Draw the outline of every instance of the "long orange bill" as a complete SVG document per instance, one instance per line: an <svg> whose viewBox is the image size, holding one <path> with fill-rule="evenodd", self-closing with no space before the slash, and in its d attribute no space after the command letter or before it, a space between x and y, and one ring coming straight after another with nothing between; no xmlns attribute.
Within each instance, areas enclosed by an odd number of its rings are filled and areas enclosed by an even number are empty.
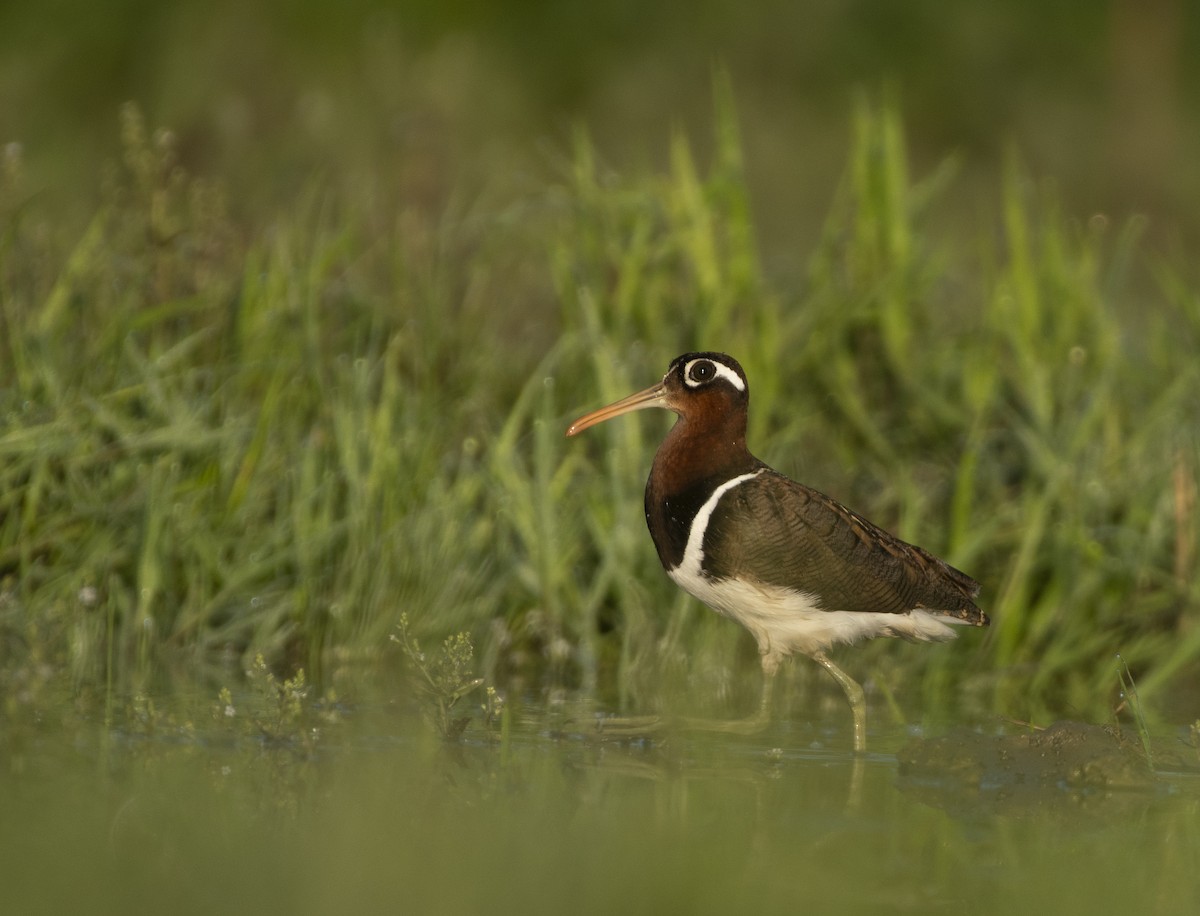
<svg viewBox="0 0 1200 916"><path fill-rule="evenodd" d="M667 407L665 384L661 382L651 387L587 414L578 419L568 427L566 434L569 438L590 427L620 415L637 410L653 407Z"/></svg>

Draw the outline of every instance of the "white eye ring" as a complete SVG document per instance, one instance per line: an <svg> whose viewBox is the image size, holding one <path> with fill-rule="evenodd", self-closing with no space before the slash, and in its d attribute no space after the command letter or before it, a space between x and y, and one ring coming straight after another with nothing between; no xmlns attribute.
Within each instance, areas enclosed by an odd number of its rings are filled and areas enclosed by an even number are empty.
<svg viewBox="0 0 1200 916"><path fill-rule="evenodd" d="M698 358L688 362L685 366L683 375L686 386L694 389L709 383L717 378L725 378L737 391L745 391L745 385L742 379L734 370L723 364L707 358ZM692 379L692 367L701 362L711 366L715 373L713 378L701 380Z"/></svg>

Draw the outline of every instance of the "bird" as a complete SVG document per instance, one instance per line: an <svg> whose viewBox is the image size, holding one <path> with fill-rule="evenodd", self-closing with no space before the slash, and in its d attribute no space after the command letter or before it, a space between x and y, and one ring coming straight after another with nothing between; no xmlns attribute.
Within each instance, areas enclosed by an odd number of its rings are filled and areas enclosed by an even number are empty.
<svg viewBox="0 0 1200 916"><path fill-rule="evenodd" d="M686 353L674 359L660 383L577 418L566 431L568 438L613 418L646 408L666 408L678 417L655 454L645 490L645 518L665 573L679 586L718 613L742 625L755 639L761 659L763 686L758 711L730 728L752 734L769 724L772 684L783 660L803 654L821 665L841 686L852 709L854 751L861 755L866 749L866 703L862 687L828 656L834 646L876 637L897 637L919 642L943 642L957 637L952 625L987 626L990 618L974 603L981 589L977 581L924 549L897 538L825 494L785 476L751 454L746 443L750 391L746 372L732 356L712 351Z"/></svg>

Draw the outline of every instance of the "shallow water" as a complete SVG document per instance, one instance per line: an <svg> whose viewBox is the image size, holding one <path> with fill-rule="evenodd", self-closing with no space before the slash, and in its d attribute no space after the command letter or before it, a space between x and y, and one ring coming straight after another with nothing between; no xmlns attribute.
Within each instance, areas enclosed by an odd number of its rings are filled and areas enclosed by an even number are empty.
<svg viewBox="0 0 1200 916"><path fill-rule="evenodd" d="M669 734L652 739L599 744L531 704L512 711L506 729L490 733L474 721L459 741L445 743L420 716L387 705L321 710L286 732L263 720L230 724L201 701L166 713L137 706L109 728L87 716L17 724L0 737L0 899L4 913L120 912L689 913L917 912L1200 913L1200 779L1178 764L1142 788L1114 789L1035 780L1032 786L965 784L953 774L903 774L896 753L915 739L910 732L872 731L870 753L859 761L842 749L846 735L785 722L758 739L709 734Z"/></svg>

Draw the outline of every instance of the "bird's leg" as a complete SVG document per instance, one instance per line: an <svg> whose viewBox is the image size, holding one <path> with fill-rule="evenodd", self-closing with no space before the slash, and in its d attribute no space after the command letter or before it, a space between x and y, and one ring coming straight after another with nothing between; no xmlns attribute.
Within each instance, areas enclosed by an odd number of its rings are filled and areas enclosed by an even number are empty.
<svg viewBox="0 0 1200 916"><path fill-rule="evenodd" d="M620 738L655 734L673 728L689 731L702 731L750 735L756 734L764 730L770 722L771 706L775 676L780 664L781 658L765 653L762 658L763 682L758 710L748 717L736 719L672 718L658 716L597 718L595 731L603 737Z"/></svg>
<svg viewBox="0 0 1200 916"><path fill-rule="evenodd" d="M771 706L775 676L780 664L781 658L765 652L762 657L763 681L758 710L753 714L744 718L728 720L698 719L684 719L680 724L684 729L749 735L756 734L764 730L770 722Z"/></svg>
<svg viewBox="0 0 1200 916"><path fill-rule="evenodd" d="M856 753L864 753L866 748L866 706L864 693L861 686L822 652L817 652L810 657L825 668L841 685L851 706L854 720L854 749Z"/></svg>
<svg viewBox="0 0 1200 916"><path fill-rule="evenodd" d="M775 677L781 662L781 657L770 654L763 654L762 659L763 682L760 700L760 707L758 715L762 718L765 725L770 716L771 706Z"/></svg>

